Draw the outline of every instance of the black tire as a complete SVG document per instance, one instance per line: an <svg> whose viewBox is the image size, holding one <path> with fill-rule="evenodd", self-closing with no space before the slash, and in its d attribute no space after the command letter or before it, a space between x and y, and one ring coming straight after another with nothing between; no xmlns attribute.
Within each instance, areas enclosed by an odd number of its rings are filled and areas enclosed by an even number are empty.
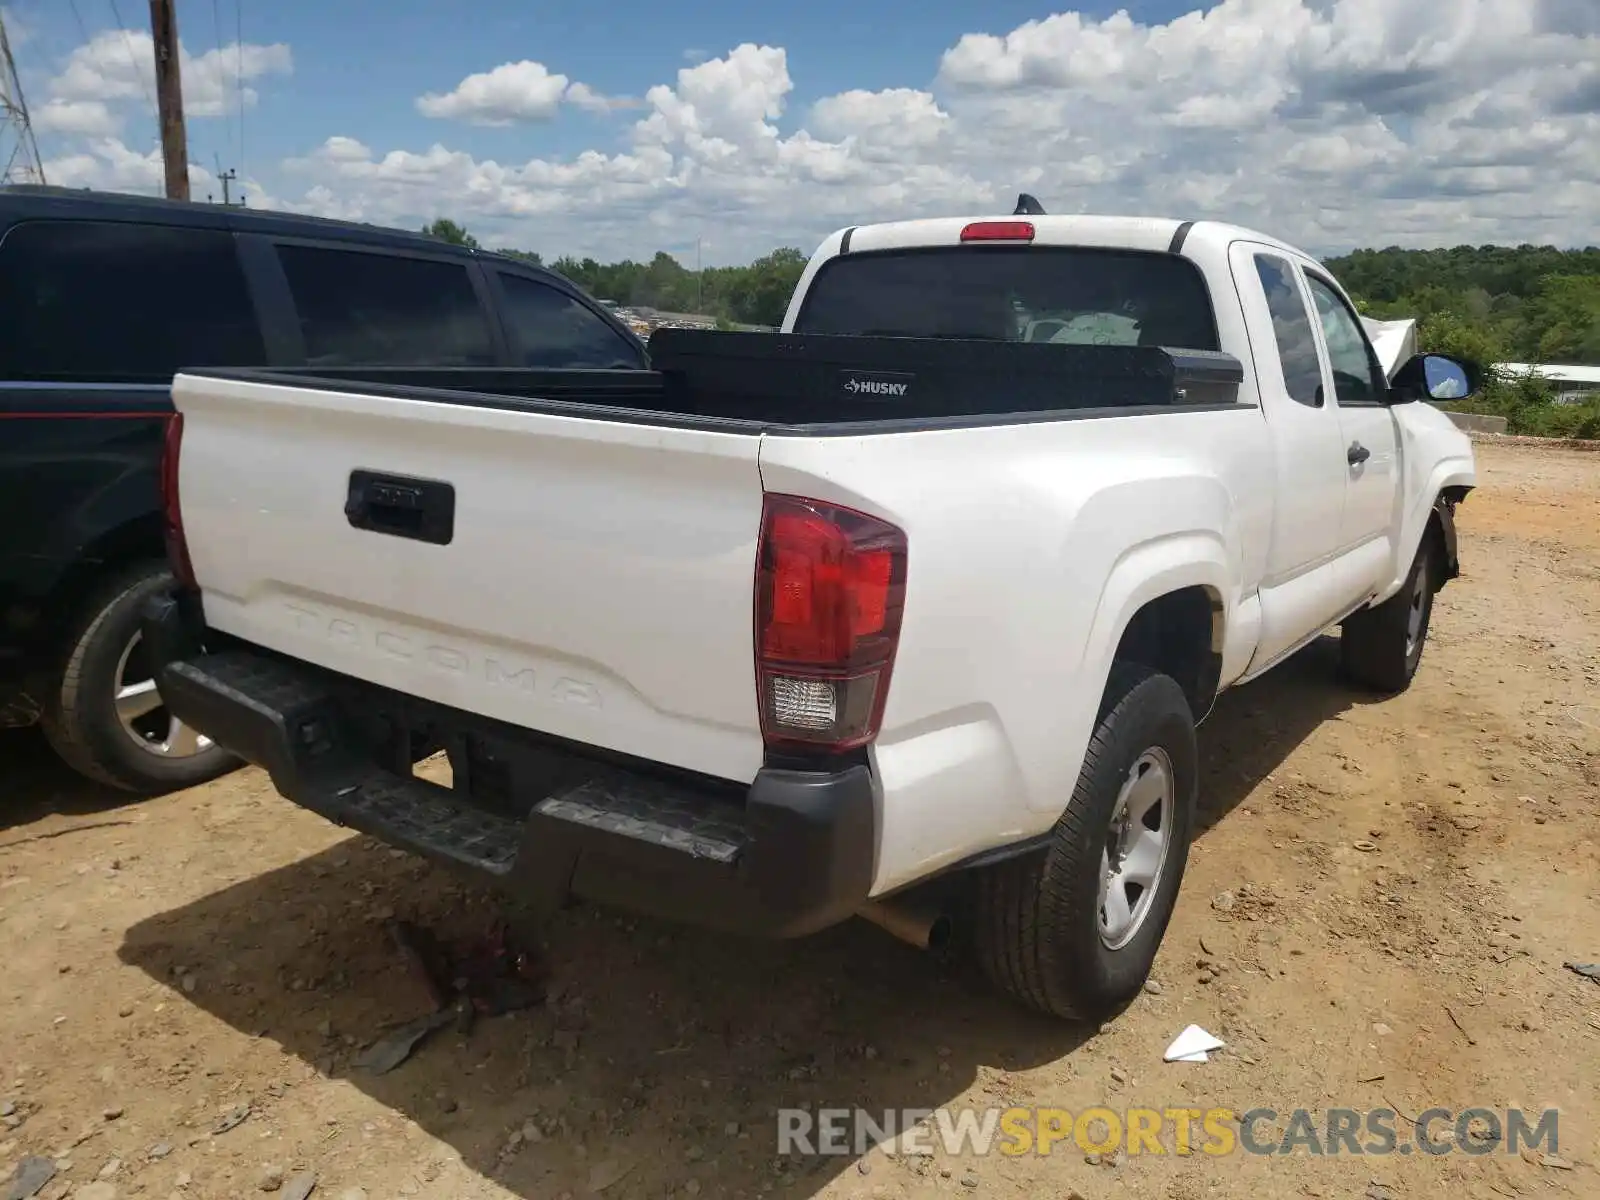
<svg viewBox="0 0 1600 1200"><path fill-rule="evenodd" d="M1043 852L981 869L977 877L972 937L979 964L991 982L1032 1008L1059 1018L1097 1020L1119 1010L1136 996L1147 979L1176 903L1192 835L1198 782L1195 724L1184 692L1173 679L1138 664L1115 664L1073 795ZM1153 749L1162 752L1172 785L1165 854L1155 874L1148 904L1130 939L1113 948L1102 935L1101 904L1102 863L1124 785Z"/></svg>
<svg viewBox="0 0 1600 1200"><path fill-rule="evenodd" d="M147 562L110 579L88 597L67 638L59 671L44 690L41 725L53 749L72 769L91 780L129 792L151 794L182 789L208 781L240 765L237 759L215 745L186 756L166 756L141 746L119 718L116 702L124 656L138 636L145 601L172 587L172 577L164 565ZM138 721L150 727L163 718L164 710L156 709ZM130 660L129 670L140 673Z"/></svg>
<svg viewBox="0 0 1600 1200"><path fill-rule="evenodd" d="M1426 642L1437 585L1433 537L1425 535L1404 585L1397 593L1375 607L1358 611L1344 622L1341 632L1341 660L1344 673L1352 680L1380 692L1394 694L1408 689L1420 664ZM1419 619L1413 635L1413 610Z"/></svg>

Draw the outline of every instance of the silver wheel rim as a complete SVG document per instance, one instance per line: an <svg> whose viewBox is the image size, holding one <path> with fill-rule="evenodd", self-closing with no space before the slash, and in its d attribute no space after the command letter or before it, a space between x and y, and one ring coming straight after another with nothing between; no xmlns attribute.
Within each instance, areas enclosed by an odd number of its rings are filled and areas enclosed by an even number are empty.
<svg viewBox="0 0 1600 1200"><path fill-rule="evenodd" d="M1165 750L1155 746L1143 751L1130 769L1118 794L1102 856L1102 874L1098 909L1100 938L1107 949L1120 950L1136 937L1151 912L1169 855L1175 806L1175 786L1171 761Z"/></svg>
<svg viewBox="0 0 1600 1200"><path fill-rule="evenodd" d="M1407 631L1406 654L1408 658L1414 655L1421 640L1426 606L1426 592L1428 579L1426 570L1418 570L1411 592L1407 620Z"/></svg>
<svg viewBox="0 0 1600 1200"><path fill-rule="evenodd" d="M158 691L153 672L142 652L142 633L136 633L121 654L115 675L114 705L118 721L125 733L141 751L166 760L180 760L194 757L213 747L213 742L179 720L166 709Z"/></svg>

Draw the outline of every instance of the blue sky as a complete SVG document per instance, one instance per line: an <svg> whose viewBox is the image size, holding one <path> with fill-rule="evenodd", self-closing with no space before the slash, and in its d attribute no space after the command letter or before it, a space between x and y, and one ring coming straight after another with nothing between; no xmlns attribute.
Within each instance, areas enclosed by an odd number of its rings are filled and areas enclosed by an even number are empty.
<svg viewBox="0 0 1600 1200"><path fill-rule="evenodd" d="M479 0L460 6L417 0L177 0L196 192L214 191L217 166L239 169L253 202L397 224L451 214L494 243L613 256L708 242L708 261L735 261L784 243L806 247L839 223L996 207L1025 185L1057 208L1231 217L1322 249L1369 243L1584 239L1600 202L1592 147L1600 136L1593 98L1600 72L1600 3L1590 0L1152 0L1132 4L839 0L780 6L709 0L688 7L631 0L561 4ZM8 0L6 10L51 182L141 190L159 189L144 0ZM242 142L235 77L239 28L247 50Z"/></svg>
<svg viewBox="0 0 1600 1200"><path fill-rule="evenodd" d="M272 161L308 151L334 128L375 146L425 145L444 131L412 108L417 94L447 91L463 78L510 60L531 59L613 95L639 94L650 84L670 81L680 68L748 42L785 46L798 85L792 97L795 112L824 95L855 88L924 87L931 81L941 53L967 31L1003 32L1060 8L1027 0L990 0L974 22L973 5L944 0L907 5L906 0L824 0L792 5L751 4L748 0L699 0L690 6L636 0L566 3L472 0L459 6L428 0L195 0L177 0L178 31L186 49L195 54L236 42L240 28L247 43L285 43L293 49L294 75L264 83L260 108L244 117L245 170L257 155ZM149 19L142 0L11 0L8 9L30 35L18 58L25 85L39 95L59 61L93 34ZM478 156L517 159L536 154L572 154L622 133L616 122L581 112L541 126L463 130L450 143ZM189 129L191 156L204 164L239 167L238 119L194 120ZM1124 8L1142 19L1164 21L1197 6L1180 0L1153 0L1147 3L1078 6L1100 16ZM130 121L128 144L155 145L154 120ZM41 154L48 159L63 140L41 134Z"/></svg>

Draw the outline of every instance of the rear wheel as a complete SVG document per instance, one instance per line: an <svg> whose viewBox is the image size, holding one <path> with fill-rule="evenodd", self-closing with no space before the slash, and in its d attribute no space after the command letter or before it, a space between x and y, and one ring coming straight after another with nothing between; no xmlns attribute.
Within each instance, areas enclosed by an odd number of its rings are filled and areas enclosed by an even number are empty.
<svg viewBox="0 0 1600 1200"><path fill-rule="evenodd" d="M1136 664L1116 664L1071 802L1057 823L1045 852L984 869L978 877L973 938L979 961L991 981L1031 1007L1061 1018L1098 1019L1122 1007L1137 994L1147 979L1176 902L1192 835L1198 774L1194 720L1187 700L1175 680Z"/></svg>
<svg viewBox="0 0 1600 1200"><path fill-rule="evenodd" d="M1396 594L1378 606L1358 612L1346 620L1341 631L1341 661L1346 674L1358 682L1382 692L1397 693L1408 688L1420 664L1427 637L1436 588L1434 542L1425 535L1405 584Z"/></svg>
<svg viewBox="0 0 1600 1200"><path fill-rule="evenodd" d="M175 790L205 782L239 765L234 757L174 717L162 703L140 627L144 603L172 586L171 574L160 564L143 564L111 581L90 598L71 634L60 671L44 702L42 725L53 748L69 766L90 779L131 792L152 793Z"/></svg>

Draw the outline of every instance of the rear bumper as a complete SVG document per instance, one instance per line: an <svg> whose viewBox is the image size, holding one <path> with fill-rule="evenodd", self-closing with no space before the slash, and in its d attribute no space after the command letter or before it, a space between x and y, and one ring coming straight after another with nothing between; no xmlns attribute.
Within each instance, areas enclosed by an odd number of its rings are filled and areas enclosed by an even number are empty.
<svg viewBox="0 0 1600 1200"><path fill-rule="evenodd" d="M787 938L813 932L852 916L869 897L877 839L873 779L864 765L826 773L763 768L747 788L605 759L501 723L408 697L238 643L201 653L206 634L196 597L154 600L145 614L145 636L155 655L161 692L171 713L268 773L280 794L311 811L389 843L486 878L536 907L557 907L569 894L728 932ZM437 747L449 751L456 785L451 789L413 777L411 763Z"/></svg>

